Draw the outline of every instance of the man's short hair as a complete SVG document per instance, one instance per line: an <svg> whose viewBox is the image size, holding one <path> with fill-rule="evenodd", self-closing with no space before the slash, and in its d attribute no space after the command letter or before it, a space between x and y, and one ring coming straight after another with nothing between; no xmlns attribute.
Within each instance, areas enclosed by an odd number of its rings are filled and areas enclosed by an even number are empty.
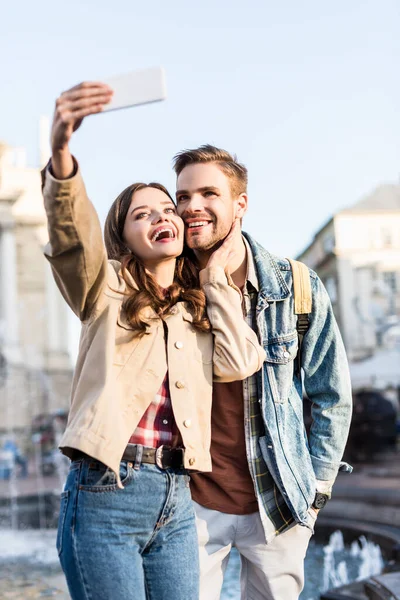
<svg viewBox="0 0 400 600"><path fill-rule="evenodd" d="M231 190L233 195L237 196L242 193L247 193L248 174L246 167L238 162L236 155L232 155L224 150L208 144L206 144L194 149L182 151L176 154L173 160L173 165L176 175L179 176L183 169L189 165L203 163L217 163L220 168L223 172L231 181Z"/></svg>

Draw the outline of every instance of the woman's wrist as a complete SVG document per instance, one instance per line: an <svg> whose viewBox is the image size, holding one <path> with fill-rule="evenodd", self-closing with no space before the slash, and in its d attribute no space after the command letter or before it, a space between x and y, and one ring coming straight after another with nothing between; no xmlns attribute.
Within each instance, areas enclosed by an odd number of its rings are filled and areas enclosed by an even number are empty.
<svg viewBox="0 0 400 600"><path fill-rule="evenodd" d="M74 172L74 162L68 146L68 144L65 148L53 148L52 152L51 163L53 176L57 179L61 180L69 178L73 176Z"/></svg>

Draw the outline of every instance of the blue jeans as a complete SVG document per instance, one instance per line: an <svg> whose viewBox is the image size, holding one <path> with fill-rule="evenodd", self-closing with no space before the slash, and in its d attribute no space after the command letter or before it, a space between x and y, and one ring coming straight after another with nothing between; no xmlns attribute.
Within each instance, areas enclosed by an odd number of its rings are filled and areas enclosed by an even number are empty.
<svg viewBox="0 0 400 600"><path fill-rule="evenodd" d="M189 477L184 471L162 470L155 465L146 464L136 465L122 461L120 465L120 475L125 489L117 488L115 475L104 465L92 459L83 459L72 462L61 500L57 540L57 548L61 564L66 577L72 600L192 600L198 600L199 574L197 537L194 512L189 489Z"/></svg>

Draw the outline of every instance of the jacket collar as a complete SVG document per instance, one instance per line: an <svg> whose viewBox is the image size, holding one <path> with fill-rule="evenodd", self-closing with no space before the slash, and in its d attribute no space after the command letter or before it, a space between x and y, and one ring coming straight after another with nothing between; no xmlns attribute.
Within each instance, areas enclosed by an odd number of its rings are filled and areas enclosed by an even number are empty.
<svg viewBox="0 0 400 600"><path fill-rule="evenodd" d="M243 235L243 241L246 249L247 263L247 283L250 283L255 290L259 293L259 286L257 274L254 260L252 250L247 240Z"/></svg>
<svg viewBox="0 0 400 600"><path fill-rule="evenodd" d="M260 291L258 304L260 304L260 300L264 300L268 302L284 300L290 295L290 291L283 278L278 264L271 254L267 251L247 233L243 232L243 235L247 241L251 249L253 255Z"/></svg>

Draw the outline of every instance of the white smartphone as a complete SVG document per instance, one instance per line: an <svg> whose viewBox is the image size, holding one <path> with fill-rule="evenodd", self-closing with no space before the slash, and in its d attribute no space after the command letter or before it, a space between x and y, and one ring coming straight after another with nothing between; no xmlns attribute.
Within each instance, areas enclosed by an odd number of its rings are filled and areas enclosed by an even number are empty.
<svg viewBox="0 0 400 600"><path fill-rule="evenodd" d="M138 105L160 101L166 99L165 71L160 67L155 67L131 72L126 74L100 80L110 86L113 90L114 94L110 102L103 107L103 112L125 108Z"/></svg>

